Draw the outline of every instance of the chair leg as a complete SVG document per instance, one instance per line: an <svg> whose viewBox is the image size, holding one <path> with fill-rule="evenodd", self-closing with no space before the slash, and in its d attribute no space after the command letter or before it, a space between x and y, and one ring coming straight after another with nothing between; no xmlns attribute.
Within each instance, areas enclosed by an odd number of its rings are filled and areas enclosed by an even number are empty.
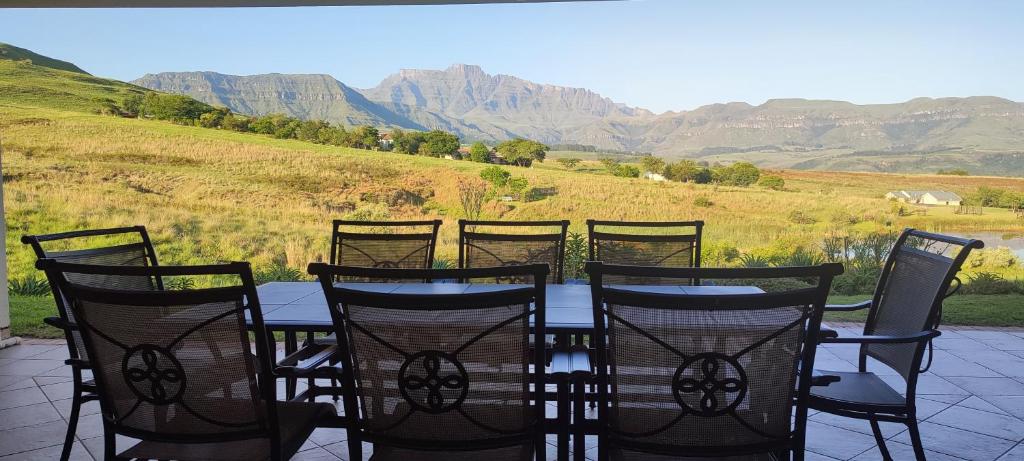
<svg viewBox="0 0 1024 461"><path fill-rule="evenodd" d="M910 415L907 424L915 454L916 460L919 461L926 461L926 456L923 447L917 421L916 415Z"/></svg>
<svg viewBox="0 0 1024 461"><path fill-rule="evenodd" d="M586 384L580 380L573 384L573 424L574 428L573 433L573 459L576 461L585 461L585 432L586 421L585 406L585 394Z"/></svg>
<svg viewBox="0 0 1024 461"><path fill-rule="evenodd" d="M68 461L73 446L82 402L81 377L81 373L76 367L73 372L74 376L73 394L71 406L71 412L69 416L66 435L60 459L62 461Z"/></svg>
<svg viewBox="0 0 1024 461"><path fill-rule="evenodd" d="M885 440L877 420L872 417L869 422L879 450L882 456L884 461L892 461L892 458L887 448Z"/></svg>
<svg viewBox="0 0 1024 461"><path fill-rule="evenodd" d="M116 440L114 431L104 423L104 460L115 461L117 460L116 447Z"/></svg>
<svg viewBox="0 0 1024 461"><path fill-rule="evenodd" d="M569 461L569 427L570 423L569 396L569 383L565 380L560 380L557 385L557 459Z"/></svg>
<svg viewBox="0 0 1024 461"><path fill-rule="evenodd" d="M285 357L293 353L297 350L297 336L295 332L290 331L286 331L285 334L284 344L285 348ZM297 378L290 378L286 378L286 400L291 401L295 397L297 389Z"/></svg>

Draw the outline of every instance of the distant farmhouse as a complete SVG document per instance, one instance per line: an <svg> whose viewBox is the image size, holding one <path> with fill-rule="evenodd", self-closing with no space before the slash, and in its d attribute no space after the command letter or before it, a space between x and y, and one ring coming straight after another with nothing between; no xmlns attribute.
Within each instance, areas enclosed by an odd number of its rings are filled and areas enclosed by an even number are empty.
<svg viewBox="0 0 1024 461"><path fill-rule="evenodd" d="M646 180L647 179L655 181L665 181L666 179L664 175L658 173L650 172L645 172L643 176Z"/></svg>
<svg viewBox="0 0 1024 461"><path fill-rule="evenodd" d="M394 142L392 137L390 133L380 133L378 136L378 141L379 147L383 150L391 150L393 146Z"/></svg>
<svg viewBox="0 0 1024 461"><path fill-rule="evenodd" d="M929 191L910 191L902 190L900 191L892 191L885 194L885 198L911 204L930 205L937 205L960 206L962 201L961 197L954 193L946 191L933 190Z"/></svg>

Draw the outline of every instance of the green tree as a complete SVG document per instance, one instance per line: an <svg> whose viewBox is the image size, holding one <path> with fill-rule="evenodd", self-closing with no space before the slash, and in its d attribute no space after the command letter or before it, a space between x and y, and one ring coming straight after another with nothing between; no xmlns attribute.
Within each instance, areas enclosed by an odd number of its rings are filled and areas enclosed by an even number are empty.
<svg viewBox="0 0 1024 461"><path fill-rule="evenodd" d="M224 129L241 132L246 132L250 131L249 122L250 124L250 118L234 114L228 113L221 121L220 127Z"/></svg>
<svg viewBox="0 0 1024 461"><path fill-rule="evenodd" d="M321 142L320 133L321 130L329 128L330 126L327 122L320 120L308 120L300 122L299 126L295 134L296 138L303 141L319 143Z"/></svg>
<svg viewBox="0 0 1024 461"><path fill-rule="evenodd" d="M405 132L396 129L392 133L393 144L394 144L393 150L398 153L411 154L415 154L419 152L420 146L424 141L424 133L420 132Z"/></svg>
<svg viewBox="0 0 1024 461"><path fill-rule="evenodd" d="M573 169L581 160L577 158L568 157L564 157L566 158L562 158L556 159L560 164L567 169Z"/></svg>
<svg viewBox="0 0 1024 461"><path fill-rule="evenodd" d="M737 162L727 166L718 166L711 169L713 181L726 185L739 186L748 186L756 183L760 176L760 170L755 166L748 162Z"/></svg>
<svg viewBox="0 0 1024 461"><path fill-rule="evenodd" d="M454 155L458 150L460 146L459 138L455 135L441 130L432 130L426 134L425 138L428 150L433 157L443 157L447 155Z"/></svg>
<svg viewBox="0 0 1024 461"><path fill-rule="evenodd" d="M669 164L665 166L663 175L668 179L675 181L686 182L695 182L702 168L697 165L697 163L691 160L680 160L680 161Z"/></svg>
<svg viewBox="0 0 1024 461"><path fill-rule="evenodd" d="M633 165L619 165L613 174L620 177L628 177L635 178L640 176L640 169Z"/></svg>
<svg viewBox="0 0 1024 461"><path fill-rule="evenodd" d="M490 163L490 150L484 143L480 142L474 142L470 147L470 160L474 162L485 163Z"/></svg>
<svg viewBox="0 0 1024 461"><path fill-rule="evenodd" d="M200 126L206 128L220 128L225 117L231 113L227 108L215 108L211 111L201 114L198 120Z"/></svg>
<svg viewBox="0 0 1024 461"><path fill-rule="evenodd" d="M541 161L545 159L548 146L535 141L524 139L515 139L500 143L495 148L505 161L518 166L529 167L534 160Z"/></svg>
<svg viewBox="0 0 1024 461"><path fill-rule="evenodd" d="M139 114L143 116L160 120L167 120L179 123L191 124L197 121L203 113L212 111L213 107L184 95L164 94L149 92L143 98Z"/></svg>
<svg viewBox="0 0 1024 461"><path fill-rule="evenodd" d="M643 168L644 172L658 173L662 173L665 169L666 163L662 158L656 157L652 155L646 155L641 158L641 164Z"/></svg>

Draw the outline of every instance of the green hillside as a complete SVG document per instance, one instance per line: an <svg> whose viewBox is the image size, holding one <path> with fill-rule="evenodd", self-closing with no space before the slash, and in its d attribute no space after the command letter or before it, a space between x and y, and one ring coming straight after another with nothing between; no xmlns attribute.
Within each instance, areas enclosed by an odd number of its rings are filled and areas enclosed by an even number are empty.
<svg viewBox="0 0 1024 461"><path fill-rule="evenodd" d="M119 81L95 77L88 74L32 64L24 61L0 60L0 106L13 107L19 106L49 108L72 111L96 113L101 111L112 103L119 103L128 95L134 93L142 93L149 90Z"/></svg>
<svg viewBox="0 0 1024 461"><path fill-rule="evenodd" d="M89 75L86 71L71 63L41 55L26 49L21 48L5 43L0 43L0 60L22 61L27 60L35 65L60 70L84 74Z"/></svg>

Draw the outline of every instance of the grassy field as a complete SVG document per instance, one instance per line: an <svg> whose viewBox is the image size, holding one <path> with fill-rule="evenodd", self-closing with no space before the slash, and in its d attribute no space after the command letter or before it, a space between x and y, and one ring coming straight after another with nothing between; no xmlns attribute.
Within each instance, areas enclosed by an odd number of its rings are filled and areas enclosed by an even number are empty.
<svg viewBox="0 0 1024 461"><path fill-rule="evenodd" d="M19 242L20 235L84 228L144 224L149 228L162 263L194 264L230 260L250 260L257 269L279 262L303 271L308 262L327 260L330 220L342 217L370 219L443 218L438 257L456 258L457 220L464 215L458 200L457 179L477 177L484 164L335 147L148 120L118 118L94 113L99 100L121 98L135 87L89 76L0 61L0 139L2 143L9 273L12 278L35 276L31 251ZM613 177L602 172L596 161L586 161L570 172L552 160L530 168L506 167L546 194L532 202L488 202L482 217L497 219L572 219L571 232L584 232L586 218L637 220L705 220L706 249L734 247L743 252L816 248L825 235L899 230L907 226L942 232L1023 232L1024 223L1005 210L986 209L984 216L957 216L949 209L931 208L925 216L900 216L881 195L892 189L949 189L964 195L981 185L1024 191L1023 179L835 172L777 171L787 181L784 191L661 182ZM1009 297L990 304L982 299L971 312L1009 312L998 305L1024 304L1022 297ZM14 318L35 318L32 301L15 298ZM1024 325L1018 314L981 315L981 322L1014 322ZM33 332L33 321L18 322L15 331ZM1021 276L1020 264L1002 269L1009 277Z"/></svg>

